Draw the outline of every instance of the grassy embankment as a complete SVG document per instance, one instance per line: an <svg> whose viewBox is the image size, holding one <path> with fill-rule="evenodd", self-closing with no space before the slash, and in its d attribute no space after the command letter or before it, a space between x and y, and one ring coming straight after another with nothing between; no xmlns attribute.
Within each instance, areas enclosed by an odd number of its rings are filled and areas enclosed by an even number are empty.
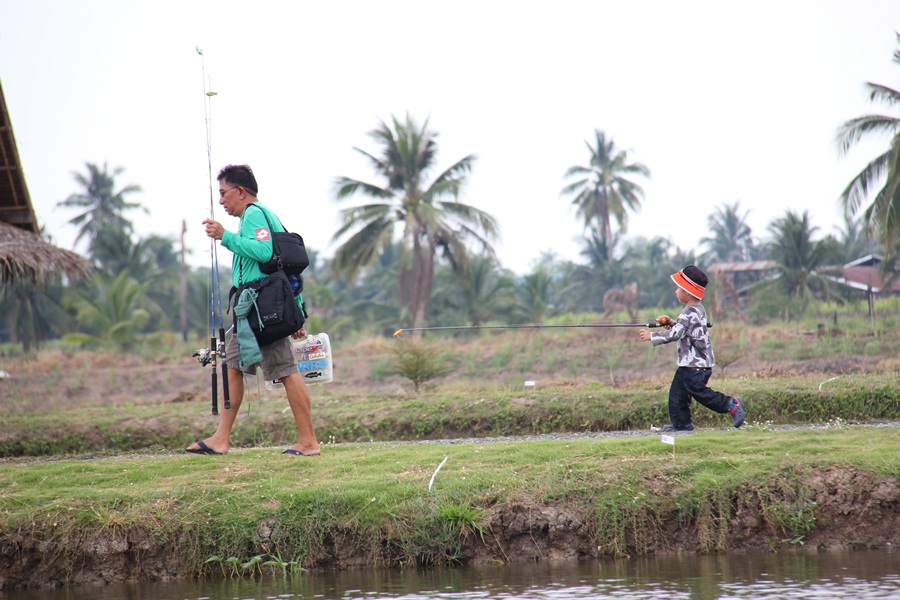
<svg viewBox="0 0 900 600"><path fill-rule="evenodd" d="M573 552L594 555L638 554L680 548L706 552L732 549L737 540L756 535L755 546L776 548L815 540L819 496L835 490L815 490L813 478L836 468L895 480L900 474L900 428L858 428L837 422L815 430L775 431L756 424L741 430L710 430L678 438L676 447L662 444L657 436L479 444L341 444L325 446L321 457L292 459L269 449L242 449L218 458L144 452L86 460L82 457L8 461L0 471L0 562L27 566L28 578L84 581L84 572L104 571L107 578L153 578L163 576L244 575L265 570L293 571L301 567L450 564L478 556L496 561L541 557L555 531L536 525L523 542L510 531L509 515L514 506L540 514L547 506L567 511ZM755 513L755 527L737 526L737 513ZM446 459L430 488L437 466Z"/></svg>
<svg viewBox="0 0 900 600"><path fill-rule="evenodd" d="M385 392L318 393L314 408L314 421L321 442L389 441L647 429L668 422L663 382L651 381L612 388L596 383L562 383L529 391L505 387L479 388L448 386L414 396ZM6 414L0 440L0 456L33 456L78 453L108 454L145 449L164 452L176 450L214 431L216 418L209 415L205 404L194 403L140 404L112 408L92 406ZM831 376L819 374L755 377L718 377L715 385L745 399L748 422L777 424L794 423L825 423L837 419L847 422L900 419L900 389L896 372ZM294 443L296 434L284 398L247 399L231 440L236 447L275 446ZM698 427L728 427L730 419L696 405L693 412Z"/></svg>
<svg viewBox="0 0 900 600"><path fill-rule="evenodd" d="M281 394L247 401L253 414L241 416L233 439L235 451L224 457L186 456L179 449L215 428L207 406L208 372L185 362L186 348L175 348L143 368L118 355L102 366L93 354L49 351L49 357L16 357L3 364L15 377L2 383L0 450L0 573L7 573L6 585L212 574L241 575L267 569L286 571L301 567L446 564L469 559L512 560L541 557L552 551L565 555L623 555L669 550L711 551L839 542L817 534L835 526L824 507L835 491L816 479L821 473L843 473L835 482L889 481L882 505L896 515L900 438L897 427L857 428L849 422L900 419L897 316L871 328L865 323L821 336L806 323L789 328L716 325L716 345L720 360L713 386L745 398L749 424L740 432L729 428L727 418L696 407L696 424L710 429L678 439L674 450L653 436L511 443L401 444L400 440L636 429L666 422L665 393L672 370L673 351L634 342L634 331L523 333L440 340L457 371L424 394L411 395L389 371L390 339L336 345L337 383L313 387L315 424L324 449L321 457L297 460L277 454L294 436ZM775 431L771 424L820 423L814 431ZM875 510L850 493L851 503L839 510ZM523 379L538 379L536 390L523 390ZM429 481L444 457L449 457L429 490ZM374 445L348 443L372 440L396 442ZM549 510L558 519L542 522Z"/></svg>

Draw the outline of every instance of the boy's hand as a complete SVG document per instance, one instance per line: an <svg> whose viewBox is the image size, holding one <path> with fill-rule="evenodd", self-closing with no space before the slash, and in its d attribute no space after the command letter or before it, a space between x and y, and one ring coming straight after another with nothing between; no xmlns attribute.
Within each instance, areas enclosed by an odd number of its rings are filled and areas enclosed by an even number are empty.
<svg viewBox="0 0 900 600"><path fill-rule="evenodd" d="M643 328L639 330L639 334L642 340L645 341L650 341L651 339L651 333L647 330Z"/></svg>

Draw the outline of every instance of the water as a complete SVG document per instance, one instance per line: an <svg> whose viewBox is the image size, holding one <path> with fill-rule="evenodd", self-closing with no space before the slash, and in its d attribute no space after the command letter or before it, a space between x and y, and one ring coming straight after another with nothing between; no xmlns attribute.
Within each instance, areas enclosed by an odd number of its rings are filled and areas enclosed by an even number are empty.
<svg viewBox="0 0 900 600"><path fill-rule="evenodd" d="M455 600L492 598L526 600L639 600L662 599L686 600L781 599L900 600L900 553L880 552L667 557L614 561L547 562L428 570L369 570L268 579L261 581L241 580L159 583L82 587L60 590L37 590L0 593L0 600L278 600L282 599L361 600L379 599L414 600L444 599Z"/></svg>

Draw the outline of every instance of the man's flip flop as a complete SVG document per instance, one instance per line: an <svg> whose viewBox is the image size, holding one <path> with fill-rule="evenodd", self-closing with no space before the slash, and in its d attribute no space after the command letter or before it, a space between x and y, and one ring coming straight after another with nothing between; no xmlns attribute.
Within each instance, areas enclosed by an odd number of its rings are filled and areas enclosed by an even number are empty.
<svg viewBox="0 0 900 600"><path fill-rule="evenodd" d="M185 451L189 453L203 455L220 455L222 454L208 447L203 441L197 441L196 444L200 447L196 449L186 448Z"/></svg>
<svg viewBox="0 0 900 600"><path fill-rule="evenodd" d="M292 449L293 448L288 448L281 453L283 454L287 454L297 456L306 456L305 454L298 450Z"/></svg>

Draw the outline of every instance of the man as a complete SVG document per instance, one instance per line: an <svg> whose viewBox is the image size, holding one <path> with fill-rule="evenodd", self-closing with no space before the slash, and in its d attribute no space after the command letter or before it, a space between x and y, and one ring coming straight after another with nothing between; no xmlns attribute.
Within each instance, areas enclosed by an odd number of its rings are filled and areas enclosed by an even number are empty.
<svg viewBox="0 0 900 600"><path fill-rule="evenodd" d="M258 264L271 260L273 251L271 227L283 232L279 219L267 208L257 202L258 184L249 165L228 165L218 173L220 203L228 215L241 218L237 234L227 231L219 222L209 219L203 221L207 236L221 241L222 245L234 253L232 275L234 287L264 279ZM320 447L315 435L311 420L311 399L303 377L297 368L290 339L305 337L306 329L302 328L289 337L259 348L263 358L259 363L267 380L278 380L283 383L298 430L298 442L282 453L297 456L312 456L320 454ZM243 372L255 373L257 363L240 368L238 338L235 332L231 338L225 352L231 408L224 410L217 430L212 437L194 443L185 450L191 454L226 454L230 448L230 434L242 402L244 390Z"/></svg>

